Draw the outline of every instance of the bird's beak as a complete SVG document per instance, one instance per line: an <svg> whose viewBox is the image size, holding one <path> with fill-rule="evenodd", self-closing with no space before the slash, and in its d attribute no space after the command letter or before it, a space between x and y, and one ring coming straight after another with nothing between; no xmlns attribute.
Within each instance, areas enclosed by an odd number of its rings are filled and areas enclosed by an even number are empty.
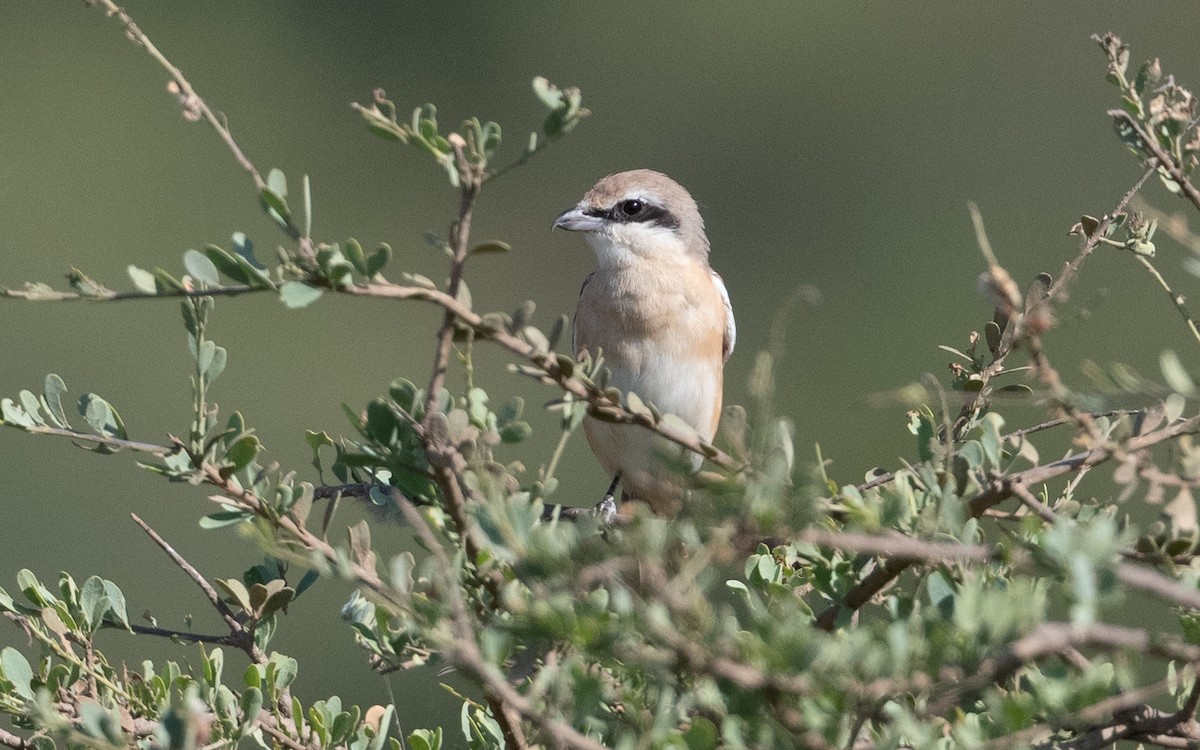
<svg viewBox="0 0 1200 750"><path fill-rule="evenodd" d="M553 223L553 228L560 228L570 231L592 232L600 229L603 224L603 218L587 214L582 205L578 205L561 213Z"/></svg>

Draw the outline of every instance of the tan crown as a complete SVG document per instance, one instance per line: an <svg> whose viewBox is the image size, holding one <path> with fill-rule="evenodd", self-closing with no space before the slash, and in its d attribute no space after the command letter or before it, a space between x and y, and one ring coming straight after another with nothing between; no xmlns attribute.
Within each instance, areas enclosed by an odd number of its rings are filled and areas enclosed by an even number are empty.
<svg viewBox="0 0 1200 750"><path fill-rule="evenodd" d="M679 225L676 231L689 251L706 258L709 252L709 243L704 230L704 223L696 203L688 191L678 183L663 173L648 169L638 169L618 173L601 178L584 196L580 205L607 211L621 201L636 198L650 202L670 212L678 221Z"/></svg>

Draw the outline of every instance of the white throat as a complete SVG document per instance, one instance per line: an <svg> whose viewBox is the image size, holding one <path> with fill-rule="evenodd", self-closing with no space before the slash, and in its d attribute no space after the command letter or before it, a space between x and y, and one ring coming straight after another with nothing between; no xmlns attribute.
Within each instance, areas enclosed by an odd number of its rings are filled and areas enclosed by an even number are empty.
<svg viewBox="0 0 1200 750"><path fill-rule="evenodd" d="M677 233L669 228L644 224L619 224L608 226L598 231L588 233L586 239L595 252L600 269L617 269L630 266L640 260L651 259L680 261L690 257L687 249Z"/></svg>

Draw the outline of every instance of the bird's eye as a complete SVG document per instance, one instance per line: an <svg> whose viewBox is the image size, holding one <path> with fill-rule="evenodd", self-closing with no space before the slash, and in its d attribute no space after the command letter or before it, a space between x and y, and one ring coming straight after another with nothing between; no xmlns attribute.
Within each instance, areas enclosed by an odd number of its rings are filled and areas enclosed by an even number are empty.
<svg viewBox="0 0 1200 750"><path fill-rule="evenodd" d="M627 217L632 217L636 216L644 210L645 206L643 201L635 199L629 199L620 203L618 207L622 214Z"/></svg>

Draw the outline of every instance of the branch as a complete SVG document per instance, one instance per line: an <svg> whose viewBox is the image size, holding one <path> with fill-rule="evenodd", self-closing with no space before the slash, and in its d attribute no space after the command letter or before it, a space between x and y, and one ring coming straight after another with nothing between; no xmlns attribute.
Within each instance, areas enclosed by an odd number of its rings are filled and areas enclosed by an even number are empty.
<svg viewBox="0 0 1200 750"><path fill-rule="evenodd" d="M451 606L456 633L455 641L447 647L445 656L463 671L471 674L498 703L502 711L493 717L510 725L505 731L506 739L524 742L519 726L509 720L508 712L513 711L532 723L554 741L555 745L584 750L604 750L604 746L576 730L567 723L551 718L537 708L510 684L500 671L486 660L478 649L473 622L460 588L455 581L447 581L445 594ZM451 563L450 557L428 523L407 498L399 496L397 503L423 545L439 562L438 568L447 575L458 568Z"/></svg>
<svg viewBox="0 0 1200 750"><path fill-rule="evenodd" d="M1155 168L1149 168L1144 173L1117 203L1111 212L1104 216L1090 234L1081 232L1084 236L1079 252L1073 260L1065 264L1062 272L1047 292L1047 300L1065 299L1067 287L1083 262L1101 242L1116 216L1120 215L1149 177L1154 174Z"/></svg>
<svg viewBox="0 0 1200 750"><path fill-rule="evenodd" d="M1154 639L1146 630L1105 624L1077 625L1069 623L1047 622L1037 626L1027 634L1009 644L998 657L984 660L975 674L957 682L938 698L930 701L924 712L931 716L943 716L952 708L990 685L1003 682L1029 663L1072 649L1087 647L1099 647L1113 649L1126 649L1192 663L1200 659L1200 647L1180 642Z"/></svg>
<svg viewBox="0 0 1200 750"><path fill-rule="evenodd" d="M263 664L267 662L267 656L254 642L253 634L247 630L217 593L208 581L184 558L155 531L136 514L130 514L133 520L201 590L228 626L230 631L226 641L244 651L254 663ZM170 633L156 633L156 635L169 635ZM177 634L181 637L188 637L188 634Z"/></svg>
<svg viewBox="0 0 1200 750"><path fill-rule="evenodd" d="M572 396L588 403L593 414L610 422L639 425L703 457L716 466L731 472L743 471L744 464L692 432L656 419L651 412L633 412L622 404L615 403L591 381L575 373L574 361L554 353L541 350L517 335L493 324L455 298L453 294L421 286L407 286L385 281L375 280L333 290L353 296L424 301L441 307L452 320L471 328L477 338L490 341L530 363L537 371L536 379L543 383L556 386ZM115 292L90 296L73 292L60 292L42 299L81 300L103 302L215 296L234 296L270 290L239 286L186 291L168 290L154 294ZM23 428L30 432L64 436L112 446L160 454L174 449L48 427ZM0 289L0 297L25 298L30 295L20 290ZM439 389L444 377L444 364L437 384ZM876 485L887 481L891 476L875 480ZM440 338L437 362L442 362Z"/></svg>
<svg viewBox="0 0 1200 750"><path fill-rule="evenodd" d="M1014 496L1018 486L1040 484L1058 476L1088 468L1107 461L1117 452L1135 452L1178 437L1200 431L1200 415L1130 439L1124 446L1102 446L1065 458L1053 463L1039 466L996 479L967 502L969 514L977 519L994 506ZM834 603L815 620L817 627L833 631L843 611L855 611L860 608L916 561L912 559L892 558L869 574L846 594L842 602ZM1133 575L1128 582L1147 582Z"/></svg>
<svg viewBox="0 0 1200 750"><path fill-rule="evenodd" d="M1114 109L1107 112L1113 119L1123 123L1133 130L1140 139L1145 150L1150 152L1153 163L1152 172L1156 169L1162 169L1181 188L1182 194L1200 211L1200 190L1189 181L1179 165L1162 148L1155 138L1149 135L1138 121L1131 115L1123 110Z"/></svg>
<svg viewBox="0 0 1200 750"><path fill-rule="evenodd" d="M257 192L262 190L268 186L253 164L240 149L223 121L211 109L195 91L179 69L172 64L140 29L125 10L110 0L99 0L99 4L105 9L107 15L114 16L124 25L127 37L136 44L144 48L147 52L167 73L175 87L171 90L177 94L185 110L185 115L190 119L203 119L213 128L241 166L249 175Z"/></svg>
<svg viewBox="0 0 1200 750"><path fill-rule="evenodd" d="M832 532L810 527L789 538L789 541L809 542L818 546L854 552L911 563L945 562L956 561L985 562L998 557L990 549L982 545L928 541L903 535L899 533L875 534Z"/></svg>
<svg viewBox="0 0 1200 750"><path fill-rule="evenodd" d="M1139 254L1134 254L1136 259L1155 279L1166 294L1184 321L1189 331L1199 344L1200 342L1200 328L1187 307L1185 295L1175 293L1165 279L1147 257Z"/></svg>
<svg viewBox="0 0 1200 750"><path fill-rule="evenodd" d="M241 649L242 645L238 637L230 634L216 635L204 634L146 625L138 623L130 623L130 630L134 633L140 635L146 635L184 641L192 643L205 643L230 646Z"/></svg>
<svg viewBox="0 0 1200 750"><path fill-rule="evenodd" d="M592 383L575 374L573 361L568 365L560 355L538 349L520 337L491 323L447 293L433 289L373 281L365 284L348 287L341 291L352 295L382 298L422 300L435 304L452 313L458 321L472 329L478 338L489 340L532 364L539 372L536 379L547 384L557 385L565 392L588 403L594 415L612 422L640 425L691 451L703 456L713 464L728 471L740 471L743 465L727 453L700 438L697 434L655 420L651 414L634 412L609 400L607 395Z"/></svg>
<svg viewBox="0 0 1200 750"><path fill-rule="evenodd" d="M33 750L38 746L31 740L27 740L5 730L0 727L0 746L6 747L12 750Z"/></svg>
<svg viewBox="0 0 1200 750"><path fill-rule="evenodd" d="M160 289L151 294L138 291L119 292L107 289L98 288L89 293L58 291L31 291L27 289L0 288L0 297L38 301L65 301L115 302L122 301L225 296L230 297L259 292L275 292L270 287L255 287L244 285L219 286L197 289Z"/></svg>
<svg viewBox="0 0 1200 750"><path fill-rule="evenodd" d="M183 447L178 443L168 446L114 437L100 434L81 432L73 429L52 427L47 425L20 425L0 420L0 424L34 434L58 436L116 449L127 449L139 452L152 454L161 458L174 453Z"/></svg>

